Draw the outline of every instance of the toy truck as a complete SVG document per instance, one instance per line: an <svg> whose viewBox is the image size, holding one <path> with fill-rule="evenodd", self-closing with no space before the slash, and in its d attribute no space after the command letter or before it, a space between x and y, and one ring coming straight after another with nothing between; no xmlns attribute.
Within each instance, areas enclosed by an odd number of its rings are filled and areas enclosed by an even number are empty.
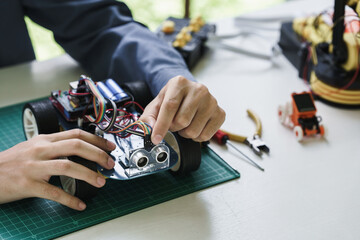
<svg viewBox="0 0 360 240"><path fill-rule="evenodd" d="M320 116L316 116L317 110L315 106L313 97L310 92L303 92L301 93L291 93L292 101L287 103L284 105L280 105L278 109L278 115L281 123L288 127L293 129L295 136L298 141L302 141L304 136L320 135L323 136L325 132L324 126L320 124L322 120Z"/></svg>
<svg viewBox="0 0 360 240"><path fill-rule="evenodd" d="M95 163L75 156L67 158L102 174L107 178L119 180L128 180L168 170L175 174L187 174L198 169L201 162L201 150L200 143L182 137L176 133L168 132L163 141L155 146L151 141L151 126L139 120L143 109L141 105L145 106L151 101L152 96L145 82L138 82L126 83L120 87L114 80L110 79L94 83L88 76L81 76L78 81L70 82L70 89L66 91L52 91L48 99L27 103L23 109L23 127L26 138L30 139L40 134L48 134L71 129L79 128L102 137L116 144L116 149L108 154L115 160L115 167L110 170L105 169ZM65 176L52 176L50 183L58 182L65 191L84 200L91 198L96 194L98 189L83 181ZM138 100L140 104L134 101Z"/></svg>

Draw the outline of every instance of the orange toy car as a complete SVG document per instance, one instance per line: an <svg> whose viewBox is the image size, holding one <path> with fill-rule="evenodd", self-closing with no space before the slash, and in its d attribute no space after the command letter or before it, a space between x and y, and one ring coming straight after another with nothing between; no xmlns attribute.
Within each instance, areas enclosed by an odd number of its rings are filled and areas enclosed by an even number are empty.
<svg viewBox="0 0 360 240"><path fill-rule="evenodd" d="M322 120L320 116L316 116L316 109L312 95L310 92L303 92L301 93L292 93L292 102L285 105L280 105L278 109L278 113L279 117L281 123L293 129L294 132L298 141L302 140L304 136L309 136L319 134L323 136L325 132L323 125L320 125L321 120Z"/></svg>

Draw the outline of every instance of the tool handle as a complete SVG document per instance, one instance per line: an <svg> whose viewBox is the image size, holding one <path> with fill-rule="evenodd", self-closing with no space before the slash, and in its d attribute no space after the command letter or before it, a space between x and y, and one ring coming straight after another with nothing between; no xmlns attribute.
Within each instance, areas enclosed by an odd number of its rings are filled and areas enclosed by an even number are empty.
<svg viewBox="0 0 360 240"><path fill-rule="evenodd" d="M224 132L219 129L214 135L212 138L212 139L216 140L217 143L221 145L227 144L226 143L229 139L229 138L228 134Z"/></svg>
<svg viewBox="0 0 360 240"><path fill-rule="evenodd" d="M253 119L256 125L256 130L255 135L259 135L257 136L261 137L262 129L262 127L260 119L254 112L249 109L247 109L247 112L250 117L251 118Z"/></svg>
<svg viewBox="0 0 360 240"><path fill-rule="evenodd" d="M244 143L246 141L247 137L231 133L224 130L221 131L228 135L229 140L235 141L237 142Z"/></svg>

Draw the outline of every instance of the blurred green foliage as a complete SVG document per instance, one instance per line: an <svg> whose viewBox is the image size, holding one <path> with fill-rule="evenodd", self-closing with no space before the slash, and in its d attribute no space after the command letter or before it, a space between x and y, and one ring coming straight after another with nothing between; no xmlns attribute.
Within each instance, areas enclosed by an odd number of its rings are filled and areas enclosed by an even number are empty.
<svg viewBox="0 0 360 240"><path fill-rule="evenodd" d="M285 1L283 0L201 0L192 0L190 10L191 17L200 15L207 21L215 21L221 18L236 16L241 14L270 6ZM151 30L155 30L160 23L169 16L178 17L183 17L184 13L184 4L185 0L132 0L124 0L124 1L132 11L134 19L147 25ZM52 32L43 28L30 20L29 18L25 18L33 44L37 60L46 60L61 55L65 51L54 41Z"/></svg>

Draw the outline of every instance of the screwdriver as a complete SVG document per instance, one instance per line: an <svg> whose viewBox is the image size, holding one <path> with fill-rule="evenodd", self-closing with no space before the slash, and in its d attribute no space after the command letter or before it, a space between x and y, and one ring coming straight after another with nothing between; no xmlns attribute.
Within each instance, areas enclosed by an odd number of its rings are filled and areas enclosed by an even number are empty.
<svg viewBox="0 0 360 240"><path fill-rule="evenodd" d="M228 134L220 130L218 130L212 138L212 139L216 140L216 141L219 145L223 145L228 144L226 145L230 146L247 159L251 163L256 167L262 171L265 169L260 166L250 158L242 152L235 146L230 142Z"/></svg>

